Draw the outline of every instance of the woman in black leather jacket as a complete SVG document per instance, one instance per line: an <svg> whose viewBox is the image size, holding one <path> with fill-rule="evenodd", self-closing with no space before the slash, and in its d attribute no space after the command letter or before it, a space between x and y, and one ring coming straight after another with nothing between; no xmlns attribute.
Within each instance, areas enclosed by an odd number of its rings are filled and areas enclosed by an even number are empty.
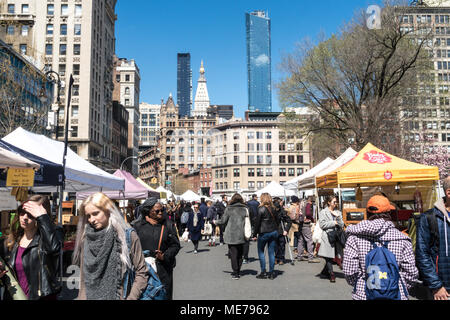
<svg viewBox="0 0 450 320"><path fill-rule="evenodd" d="M255 231L258 235L257 248L258 246L258 254L260 262L261 272L256 278L261 279L274 279L275 252L278 236L278 230L280 223L279 217L277 216L274 205L273 205L271 196L267 193L263 193L261 196L261 202L255 222ZM268 245L269 267L269 271L266 275L266 266L264 250L266 245Z"/></svg>
<svg viewBox="0 0 450 320"><path fill-rule="evenodd" d="M19 206L16 216L12 222L11 227L11 231L6 243L9 257L9 263L21 287L30 300L36 300L43 299L56 300L56 295L60 292L61 287L57 279L58 257L63 244L63 232L57 229L50 217L50 204L47 197L38 195L34 195Z"/></svg>

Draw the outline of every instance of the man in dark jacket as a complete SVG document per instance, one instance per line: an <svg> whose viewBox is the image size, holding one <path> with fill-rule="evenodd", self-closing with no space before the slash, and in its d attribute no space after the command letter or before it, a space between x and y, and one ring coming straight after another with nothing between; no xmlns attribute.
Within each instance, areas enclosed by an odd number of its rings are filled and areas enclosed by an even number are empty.
<svg viewBox="0 0 450 320"><path fill-rule="evenodd" d="M250 214L250 218L252 226L252 233L255 234L254 229L255 220L258 213L258 208L260 204L257 200L257 198L258 198L256 194L252 194L252 199L246 203L249 208Z"/></svg>
<svg viewBox="0 0 450 320"><path fill-rule="evenodd" d="M445 198L439 200L434 204L434 208L426 213L421 215L417 230L416 253L416 259L417 265L422 275L424 284L432 291L434 300L448 300L450 297L450 258L449 254L450 238L450 176L443 181L443 187L445 194ZM437 223L438 235L438 239L433 237L431 231L429 223L430 219L437 219L433 221ZM437 239L439 246L435 245Z"/></svg>
<svg viewBox="0 0 450 320"><path fill-rule="evenodd" d="M226 195L222 195L222 201L217 201L215 205L216 205L218 218L219 219L223 216L225 209L227 205L227 197ZM223 232L224 234L224 228L221 224L221 226L219 226L220 232L220 245L223 245L224 243Z"/></svg>
<svg viewBox="0 0 450 320"><path fill-rule="evenodd" d="M134 222L133 225L139 237L143 251L149 250L149 256L156 258L157 273L167 292L167 296L168 300L172 300L173 296L173 272L176 262L175 258L180 249L180 243L174 225L165 219L163 213L163 206L154 198L149 199L141 206L140 211L144 218ZM160 240L161 238L161 243L158 251Z"/></svg>
<svg viewBox="0 0 450 320"><path fill-rule="evenodd" d="M290 230L292 223L291 219L287 215L287 213L282 204L282 200L276 196L273 200L273 203L275 207L275 213L280 221L278 229L278 233L277 246L275 252L275 264L283 265L285 263L286 237L288 233L287 231Z"/></svg>

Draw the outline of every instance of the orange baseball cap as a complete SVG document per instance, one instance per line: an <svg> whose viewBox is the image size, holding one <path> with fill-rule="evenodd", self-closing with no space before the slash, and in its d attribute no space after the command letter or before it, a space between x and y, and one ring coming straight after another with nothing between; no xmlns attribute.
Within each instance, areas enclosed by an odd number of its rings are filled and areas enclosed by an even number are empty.
<svg viewBox="0 0 450 320"><path fill-rule="evenodd" d="M368 202L366 208L368 213L382 213L389 212L396 209L395 208L390 202L389 199L383 196L379 195L374 195L376 196L371 197Z"/></svg>

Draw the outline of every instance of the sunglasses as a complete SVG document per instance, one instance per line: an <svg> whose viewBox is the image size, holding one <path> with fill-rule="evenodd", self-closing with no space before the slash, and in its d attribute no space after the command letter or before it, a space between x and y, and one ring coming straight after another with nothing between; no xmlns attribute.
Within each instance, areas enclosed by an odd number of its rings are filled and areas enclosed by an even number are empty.
<svg viewBox="0 0 450 320"><path fill-rule="evenodd" d="M154 213L159 214L157 213L161 213L164 211L161 209L157 210L153 210Z"/></svg>

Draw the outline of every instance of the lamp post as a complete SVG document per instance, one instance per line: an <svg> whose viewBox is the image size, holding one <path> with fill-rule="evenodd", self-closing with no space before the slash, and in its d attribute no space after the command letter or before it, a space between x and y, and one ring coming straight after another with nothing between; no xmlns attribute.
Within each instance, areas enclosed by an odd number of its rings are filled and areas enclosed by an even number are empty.
<svg viewBox="0 0 450 320"><path fill-rule="evenodd" d="M131 156L126 158L122 161L122 162L120 166L120 170L122 170L123 166L123 164L129 159L134 159L132 158L137 159L139 158L135 156Z"/></svg>
<svg viewBox="0 0 450 320"><path fill-rule="evenodd" d="M57 84L57 90L56 103L52 104L52 110L54 113L55 138L56 141L58 138L58 120L59 110L61 106L60 93L62 86L63 88L63 83L60 78L60 76L56 71L50 70L45 73L46 82L55 83ZM48 98L45 93L45 86L43 82L39 96L40 102L45 103L48 99ZM48 126L47 129L50 130L50 126Z"/></svg>

